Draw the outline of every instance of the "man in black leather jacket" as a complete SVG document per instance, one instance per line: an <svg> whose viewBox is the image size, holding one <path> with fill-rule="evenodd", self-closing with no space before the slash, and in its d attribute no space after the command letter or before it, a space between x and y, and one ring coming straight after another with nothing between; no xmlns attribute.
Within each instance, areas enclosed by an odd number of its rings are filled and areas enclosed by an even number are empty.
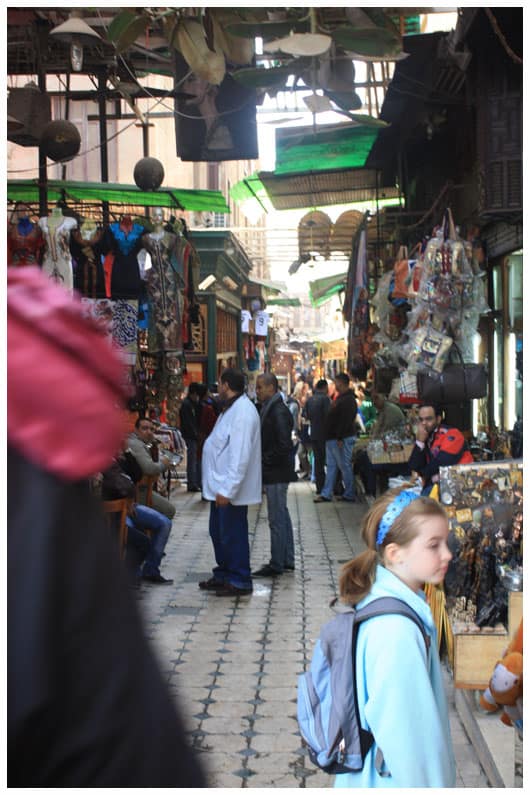
<svg viewBox="0 0 530 795"><path fill-rule="evenodd" d="M256 394L261 405L262 477L266 496L271 538L271 561L252 573L253 576L277 576L287 570L294 570L294 549L293 528L287 505L288 483L297 480L292 459L292 439L293 421L291 413L285 404L280 393L276 376L270 372L259 376L256 383Z"/></svg>
<svg viewBox="0 0 530 795"><path fill-rule="evenodd" d="M338 373L334 380L338 396L333 402L326 418L326 479L320 495L314 498L314 502L332 502L333 490L338 471L340 470L344 486L344 492L342 499L349 502L355 502L355 497L353 476L352 453L356 438L356 426L357 404L354 392L349 385L350 380L347 373Z"/></svg>

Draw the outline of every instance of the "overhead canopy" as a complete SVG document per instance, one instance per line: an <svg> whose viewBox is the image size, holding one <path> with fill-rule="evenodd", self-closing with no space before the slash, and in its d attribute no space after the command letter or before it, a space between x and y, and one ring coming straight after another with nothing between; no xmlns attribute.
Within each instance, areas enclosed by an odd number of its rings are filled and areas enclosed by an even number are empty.
<svg viewBox="0 0 530 795"><path fill-rule="evenodd" d="M153 191L143 191L132 185L113 183L99 183L53 180L48 180L48 202L56 202L64 198L75 202L92 201L96 202L106 201L116 204L163 207L200 212L205 211L227 214L230 210L221 192L204 190L189 190L166 187ZM7 184L7 201L34 203L39 201L38 179L27 179L25 180L9 180Z"/></svg>
<svg viewBox="0 0 530 795"><path fill-rule="evenodd" d="M362 168L378 135L379 128L367 125L336 124L319 126L315 130L312 126L299 128L277 128L276 133L276 162L274 174L278 176L306 171L326 171L331 169Z"/></svg>
<svg viewBox="0 0 530 795"><path fill-rule="evenodd" d="M267 305L289 306L292 307L300 307L301 305L300 299L296 297L294 298L286 298L279 297L275 298L267 298Z"/></svg>
<svg viewBox="0 0 530 795"><path fill-rule="evenodd" d="M275 293L280 293L285 292L287 288L285 283L281 282L264 280L254 276L248 278L249 282L263 287L267 291Z"/></svg>
<svg viewBox="0 0 530 795"><path fill-rule="evenodd" d="M378 183L378 171L369 169L344 169L315 172L311 171L294 174L278 175L274 172L260 172L244 179L235 185L230 192L233 199L239 203L254 197L262 197L264 192L276 210L300 209L324 206L398 198L400 193L396 187L381 187ZM261 208L266 209L262 201L260 201Z"/></svg>
<svg viewBox="0 0 530 795"><path fill-rule="evenodd" d="M313 306L318 307L330 299L334 295L339 292L345 290L348 274L348 272L326 277L313 281L309 283L310 299Z"/></svg>

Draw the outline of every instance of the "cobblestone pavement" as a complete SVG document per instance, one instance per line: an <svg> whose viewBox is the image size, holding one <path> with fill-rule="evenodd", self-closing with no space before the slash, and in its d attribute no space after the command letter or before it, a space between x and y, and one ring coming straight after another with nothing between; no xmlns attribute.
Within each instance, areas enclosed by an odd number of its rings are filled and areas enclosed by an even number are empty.
<svg viewBox="0 0 530 795"><path fill-rule="evenodd" d="M171 493L177 511L162 568L163 575L174 578L173 586L142 585L137 594L149 637L152 641L164 675L184 717L191 741L207 771L209 787L331 787L334 779L311 765L299 736L296 719L296 680L308 663L321 625L333 615L327 605L337 591L339 566L364 548L358 529L366 506L341 502L314 504L312 487L304 481L289 486L289 506L295 531L296 570L274 579L255 579L252 596L225 599L199 590L197 582L212 575L213 554L208 532L209 503L201 500L200 493L187 493L180 484ZM446 678L451 710L451 727L458 769L457 787L488 787L487 781L456 712L449 673ZM265 503L249 509L251 557L253 569L269 561L269 533Z"/></svg>

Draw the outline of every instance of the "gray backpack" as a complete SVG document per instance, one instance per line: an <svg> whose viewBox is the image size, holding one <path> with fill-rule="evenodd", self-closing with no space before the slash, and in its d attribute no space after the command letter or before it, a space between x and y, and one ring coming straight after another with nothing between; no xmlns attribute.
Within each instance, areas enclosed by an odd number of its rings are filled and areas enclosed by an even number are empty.
<svg viewBox="0 0 530 795"><path fill-rule="evenodd" d="M392 597L383 597L374 600L361 609L346 608L322 627L309 670L298 677L297 716L301 734L308 748L309 756L313 763L330 774L361 771L364 760L374 741L373 735L361 727L356 684L356 645L359 625L364 621L380 615L395 614L406 616L416 624L422 633L428 654L430 640L417 613L403 601ZM383 757L378 748L375 765L382 776Z"/></svg>

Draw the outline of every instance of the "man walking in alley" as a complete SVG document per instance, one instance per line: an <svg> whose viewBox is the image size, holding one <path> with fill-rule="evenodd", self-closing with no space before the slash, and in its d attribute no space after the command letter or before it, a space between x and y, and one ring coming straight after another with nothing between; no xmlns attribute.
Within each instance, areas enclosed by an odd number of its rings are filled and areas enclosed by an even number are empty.
<svg viewBox="0 0 530 795"><path fill-rule="evenodd" d="M337 393L337 398L332 404L326 418L325 430L326 440L326 479L320 495L315 497L314 502L331 502L337 473L340 470L344 486L344 493L340 499L350 502L355 501L352 459L353 447L356 439L355 428L355 423L357 412L357 403L355 395L349 384L349 376L345 373L339 373L334 380Z"/></svg>
<svg viewBox="0 0 530 795"><path fill-rule="evenodd" d="M313 395L308 399L304 408L305 415L310 425L310 440L313 453L316 490L316 495L320 494L324 485L325 479L326 442L325 431L325 420L328 412L331 405L331 401L328 395L328 384L325 379L321 379L316 383Z"/></svg>
<svg viewBox="0 0 530 795"><path fill-rule="evenodd" d="M180 410L180 430L186 444L187 452L187 492L200 492L201 482L200 461L198 455L199 433L199 427L201 407L200 403L201 391L201 385L193 381L189 386L187 395L182 402Z"/></svg>
<svg viewBox="0 0 530 795"><path fill-rule="evenodd" d="M270 372L257 377L256 389L257 398L261 405L260 420L261 426L262 476L266 497L271 540L271 553L270 562L251 574L257 577L279 576L286 570L294 570L294 544L292 523L287 504L288 483L297 480L293 465L291 435L293 427L292 415L282 398L276 376Z"/></svg>
<svg viewBox="0 0 530 795"><path fill-rule="evenodd" d="M217 596L238 596L252 593L248 531L248 505L260 503L262 498L261 445L259 416L254 405L244 393L245 381L243 372L233 369L226 369L221 375L219 385L219 395L221 402L221 412L213 429L204 444L202 462L203 486L203 498L211 501L209 526L216 562L211 579L199 582L200 589L215 592Z"/></svg>

